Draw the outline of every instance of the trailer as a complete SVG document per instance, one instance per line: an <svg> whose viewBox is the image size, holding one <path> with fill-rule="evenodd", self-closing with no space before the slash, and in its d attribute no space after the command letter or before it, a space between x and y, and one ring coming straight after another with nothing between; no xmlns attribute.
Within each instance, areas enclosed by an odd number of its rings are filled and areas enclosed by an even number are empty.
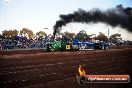
<svg viewBox="0 0 132 88"><path fill-rule="evenodd" d="M83 42L77 41L79 42L75 42L74 41L73 46L77 46L78 48L78 50L93 50L100 49L104 50L108 49L109 44L104 42L97 42L99 43L93 42Z"/></svg>

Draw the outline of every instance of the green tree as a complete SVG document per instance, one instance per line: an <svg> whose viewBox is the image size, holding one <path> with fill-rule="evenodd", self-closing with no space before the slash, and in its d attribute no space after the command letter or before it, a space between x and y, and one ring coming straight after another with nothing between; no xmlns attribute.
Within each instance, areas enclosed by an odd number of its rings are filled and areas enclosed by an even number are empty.
<svg viewBox="0 0 132 88"><path fill-rule="evenodd" d="M88 36L85 30L81 30L81 32L80 30L78 34L77 32L76 38L77 38L81 41L89 40L90 38L89 34Z"/></svg>
<svg viewBox="0 0 132 88"><path fill-rule="evenodd" d="M73 39L75 37L75 33L71 33L66 31L66 32L63 33L64 36L70 39Z"/></svg>
<svg viewBox="0 0 132 88"><path fill-rule="evenodd" d="M44 32L42 31L40 31L35 34L40 37L44 37L48 35Z"/></svg>
<svg viewBox="0 0 132 88"><path fill-rule="evenodd" d="M12 31L12 35L13 37L18 35L19 32L15 29L13 30Z"/></svg>
<svg viewBox="0 0 132 88"><path fill-rule="evenodd" d="M121 34L116 33L116 34L111 35L110 37L110 41L115 44L116 44L121 40L122 40Z"/></svg>
<svg viewBox="0 0 132 88"><path fill-rule="evenodd" d="M101 32L99 32L99 34L96 38L97 40L107 42L108 41L108 37L104 34Z"/></svg>
<svg viewBox="0 0 132 88"><path fill-rule="evenodd" d="M19 32L15 29L13 30L7 30L9 31L6 30L2 31L2 35L5 37L12 38L18 35Z"/></svg>
<svg viewBox="0 0 132 88"><path fill-rule="evenodd" d="M22 28L24 29L20 30L20 35L22 35L26 36L26 35L30 38L34 37L33 36L33 31L28 29L29 28Z"/></svg>

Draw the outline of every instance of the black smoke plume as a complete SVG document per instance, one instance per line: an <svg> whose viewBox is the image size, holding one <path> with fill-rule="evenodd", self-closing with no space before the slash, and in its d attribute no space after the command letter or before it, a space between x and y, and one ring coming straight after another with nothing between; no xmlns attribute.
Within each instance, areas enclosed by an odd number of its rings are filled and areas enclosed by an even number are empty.
<svg viewBox="0 0 132 88"><path fill-rule="evenodd" d="M79 10L74 12L75 13L64 15L60 15L59 18L60 16L60 20L56 21L56 23L54 27L54 30L53 35L55 36L57 32L61 29L61 27L66 25L67 23L74 22L88 23L91 22L95 23L100 22L105 23L113 27L119 26L129 31L130 32L132 32L132 8L130 7L125 8L121 5L117 5L119 6L116 6L116 8L107 9L106 11L101 11L101 10L97 8L98 9L93 9L89 11L87 11L80 9Z"/></svg>

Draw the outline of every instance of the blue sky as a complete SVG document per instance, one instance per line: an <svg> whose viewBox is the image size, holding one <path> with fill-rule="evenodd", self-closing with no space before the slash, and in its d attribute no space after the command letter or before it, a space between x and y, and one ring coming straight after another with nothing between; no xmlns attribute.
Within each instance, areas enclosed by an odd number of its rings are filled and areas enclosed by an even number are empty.
<svg viewBox="0 0 132 88"><path fill-rule="evenodd" d="M10 29L15 29L20 30L25 27L26 28L28 28L34 31L35 32L40 31L44 31L48 34L53 32L53 26L54 26L56 21L59 20L59 15L62 14L66 14L71 13L77 10L79 9L77 8L81 8L85 10L89 10L93 8L98 8L105 9L114 7L117 5L121 4L125 7L132 7L132 0L10 0L9 3L5 3L5 1L4 0L0 0L0 31L4 30L5 29L9 30ZM65 27L63 27L63 31L67 30L68 32L69 30L72 32L78 32L78 31L83 29L87 31L89 33L87 34L96 33L96 34L101 31L106 34L107 34L107 30L109 27L111 35L112 34L115 33L121 33L124 39L127 39L132 40L132 34L123 30L124 29L118 28L113 28L107 25L99 23L100 24L95 24L89 25L83 24L83 26L80 22L80 24L69 24ZM44 29L45 27L49 29ZM96 29L99 28L101 29Z"/></svg>

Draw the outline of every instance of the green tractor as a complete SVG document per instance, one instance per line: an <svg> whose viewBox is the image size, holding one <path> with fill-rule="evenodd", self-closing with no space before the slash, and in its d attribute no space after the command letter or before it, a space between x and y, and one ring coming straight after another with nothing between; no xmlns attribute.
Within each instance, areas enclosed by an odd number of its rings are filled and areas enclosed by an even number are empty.
<svg viewBox="0 0 132 88"><path fill-rule="evenodd" d="M48 42L46 49L46 50L51 52L54 51L67 51L72 49L72 47L70 43L66 42L59 41L56 41L52 42Z"/></svg>

